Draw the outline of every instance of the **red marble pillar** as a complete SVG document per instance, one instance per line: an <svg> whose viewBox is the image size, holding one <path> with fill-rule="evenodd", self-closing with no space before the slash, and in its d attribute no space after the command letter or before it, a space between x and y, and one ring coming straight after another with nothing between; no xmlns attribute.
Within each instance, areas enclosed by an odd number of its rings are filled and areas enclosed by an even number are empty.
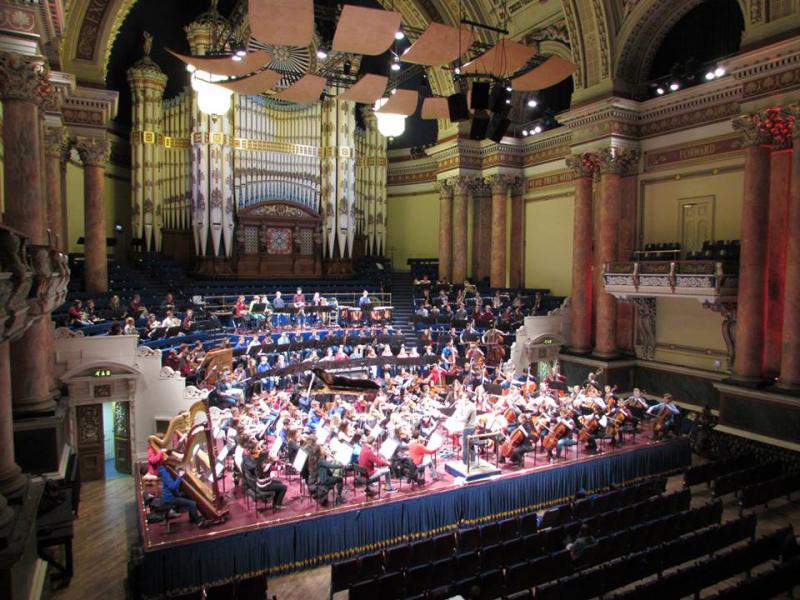
<svg viewBox="0 0 800 600"><path fill-rule="evenodd" d="M781 362L781 349L783 341L784 299L784 281L786 270L788 227L788 216L792 154L791 148L782 148L771 151L769 171L769 214L768 221L766 274L767 278L766 293L764 372L772 378L779 374Z"/></svg>
<svg viewBox="0 0 800 600"><path fill-rule="evenodd" d="M94 138L82 138L78 140L77 148L84 166L84 216L85 226L84 237L85 241L84 246L85 265L84 272L86 290L91 293L104 293L108 291L108 282L104 196L104 182L105 168L108 158L108 144L104 139Z"/></svg>
<svg viewBox="0 0 800 600"><path fill-rule="evenodd" d="M570 305L571 315L569 348L573 353L588 354L592 348L593 244L593 176L597 169L595 155L587 154L570 157L567 163L577 172L574 211L573 241L572 288L570 296Z"/></svg>
<svg viewBox="0 0 800 600"><path fill-rule="evenodd" d="M736 350L732 377L743 382L760 382L763 374L764 331L766 296L766 266L768 221L770 152L765 135L749 117L742 117L734 121L734 127L741 130L743 134L745 155L739 269L739 283L737 299Z"/></svg>
<svg viewBox="0 0 800 600"><path fill-rule="evenodd" d="M800 389L800 236L794 234L788 236L787 243L783 316L784 314L780 377L777 385L782 388L795 390ZM791 155L791 178L787 225L790 232L800 231L800 123L798 123L794 140L794 149Z"/></svg>
<svg viewBox="0 0 800 600"><path fill-rule="evenodd" d="M523 284L524 252L525 251L524 230L525 223L523 187L521 180L513 186L511 192L511 215L510 248L509 287L514 288L521 288Z"/></svg>
<svg viewBox="0 0 800 600"><path fill-rule="evenodd" d="M489 179L492 191L491 218L491 246L490 269L490 288L506 288L506 226L507 194L512 182L512 178L505 175L496 175Z"/></svg>
<svg viewBox="0 0 800 600"><path fill-rule="evenodd" d="M472 179L460 176L448 180L448 184L453 190L453 241L452 274L451 279L453 283L463 283L467 276L467 231L468 219L467 206L469 187Z"/></svg>
<svg viewBox="0 0 800 600"><path fill-rule="evenodd" d="M10 362L10 343L7 339L0 343L0 493L7 498L15 497L25 489L27 479L21 474L21 470L15 462L14 451L12 416L12 392Z"/></svg>
<svg viewBox="0 0 800 600"><path fill-rule="evenodd" d="M68 219L69 215L67 197L67 167L71 152L69 148L63 148L60 163L61 199L61 209L62 235L61 239L64 247L64 251L69 252L69 223Z"/></svg>
<svg viewBox="0 0 800 600"><path fill-rule="evenodd" d="M617 300L605 291L602 273L605 264L619 260L620 226L622 211L623 177L635 172L639 157L638 151L615 148L605 148L599 153L600 187L599 225L597 251L598 272L596 276L597 287L595 337L595 354L601 357L609 358L617 355L619 348L617 342Z"/></svg>
<svg viewBox="0 0 800 600"><path fill-rule="evenodd" d="M45 196L47 200L47 209L48 227L50 234L51 245L58 250L66 251L64 232L62 205L62 184L61 161L66 130L61 127L45 127L44 145L45 161L44 165L45 175Z"/></svg>
<svg viewBox="0 0 800 600"><path fill-rule="evenodd" d="M618 260L625 261L629 260L636 247L637 205L637 177L633 175L622 177L621 186L621 216L619 228L619 237ZM617 306L617 344L619 349L627 353L634 353L634 307L631 303L619 302Z"/></svg>
<svg viewBox="0 0 800 600"><path fill-rule="evenodd" d="M437 183L440 196L439 239L439 280L450 280L452 272L452 233L453 189L444 182Z"/></svg>
<svg viewBox="0 0 800 600"><path fill-rule="evenodd" d="M480 281L489 277L490 273L492 241L491 240L492 200L491 189L483 185L480 189L480 219L481 227L479 235L479 269L475 279Z"/></svg>
<svg viewBox="0 0 800 600"><path fill-rule="evenodd" d="M472 252L471 269L471 278L476 279L480 270L479 266L480 254L480 234L481 230L480 219L480 198L479 193L473 185L470 199L473 217L472 222L472 239L471 248Z"/></svg>

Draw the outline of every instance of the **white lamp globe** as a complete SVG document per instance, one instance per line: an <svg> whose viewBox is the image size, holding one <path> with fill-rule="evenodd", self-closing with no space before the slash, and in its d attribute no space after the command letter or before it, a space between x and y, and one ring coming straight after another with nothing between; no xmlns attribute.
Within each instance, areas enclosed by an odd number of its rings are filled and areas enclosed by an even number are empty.
<svg viewBox="0 0 800 600"><path fill-rule="evenodd" d="M197 94L197 101L199 110L206 114L213 115L221 115L227 113L230 109L232 96L233 92L225 88L215 84L214 82L223 81L228 78L224 76L215 75L202 71L196 71L192 74L191 83L192 88Z"/></svg>
<svg viewBox="0 0 800 600"><path fill-rule="evenodd" d="M374 110L377 121L378 130L384 137L397 137L403 134L405 130L405 116L392 113L382 113L377 111L388 101L388 98L381 98L374 103Z"/></svg>

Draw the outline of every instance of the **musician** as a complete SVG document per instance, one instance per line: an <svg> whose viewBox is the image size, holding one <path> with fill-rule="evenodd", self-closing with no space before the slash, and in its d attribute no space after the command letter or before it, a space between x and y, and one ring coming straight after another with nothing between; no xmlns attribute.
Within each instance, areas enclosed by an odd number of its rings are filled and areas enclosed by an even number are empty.
<svg viewBox="0 0 800 600"><path fill-rule="evenodd" d="M251 325L254 329L260 329L262 324L265 320L266 316L263 311L255 311L254 309L261 304L265 304L259 295L254 295L250 303L247 311Z"/></svg>
<svg viewBox="0 0 800 600"><path fill-rule="evenodd" d="M197 524L199 528L204 529L208 527L208 523L200 514L195 501L185 497L180 488L186 472L180 468L177 471L177 477L173 477L167 469L162 461L158 467L158 471L162 484L161 497L163 505L172 509L186 508L189 512L189 518L190 522Z"/></svg>
<svg viewBox="0 0 800 600"><path fill-rule="evenodd" d="M301 328L305 325L305 316L304 308L306 304L305 296L302 291L302 288L298 287L294 296L293 297L293 306L297 311L295 316L297 325L298 323Z"/></svg>
<svg viewBox="0 0 800 600"><path fill-rule="evenodd" d="M665 419L663 428L661 433L661 437L665 437L670 431L677 436L677 425L681 415L680 411L671 394L668 393L663 396L663 401L654 405L647 410L646 414L656 418L661 417Z"/></svg>
<svg viewBox="0 0 800 600"><path fill-rule="evenodd" d="M566 447L577 445L578 442L574 439L574 434L576 425L574 421L567 413L567 411L562 411L557 419L551 420L550 427L555 428L558 424L563 423L566 427L566 433L557 441L555 458L560 459L562 453ZM551 463L554 461L552 454L552 451L548 451L548 457Z"/></svg>
<svg viewBox="0 0 800 600"><path fill-rule="evenodd" d="M191 331L194 320L193 321L194 314L192 308L187 308L184 314L184 317L180 324L181 329L184 333L188 333Z"/></svg>
<svg viewBox="0 0 800 600"><path fill-rule="evenodd" d="M474 453L470 443L468 443L468 437L474 434L477 418L476 406L466 393L462 393L458 399L456 405L456 409L452 417L453 422L463 426L462 435L462 462L467 465L474 461Z"/></svg>
<svg viewBox="0 0 800 600"><path fill-rule="evenodd" d="M275 293L272 304L273 308L277 313L279 310L284 309L286 305L281 293L279 289ZM273 321L275 325L282 326L288 324L288 316L281 313L273 316Z"/></svg>
<svg viewBox="0 0 800 600"><path fill-rule="evenodd" d="M269 459L267 452L260 447L255 441L251 440L243 452L242 469L245 480L249 479L254 482L256 492L273 492L273 509L283 509L282 503L288 488L285 484L272 477L271 473L275 463Z"/></svg>
<svg viewBox="0 0 800 600"><path fill-rule="evenodd" d="M160 312L165 312L168 310L174 310L175 304L174 298L172 293L167 293L162 301L159 306Z"/></svg>
<svg viewBox="0 0 800 600"><path fill-rule="evenodd" d="M517 427L514 431L523 431L524 437L513 449L510 458L510 463L519 466L523 464L525 454L533 451L536 442L538 438L537 437L527 414L520 414L518 418L518 423Z"/></svg>
<svg viewBox="0 0 800 600"><path fill-rule="evenodd" d="M176 317L171 309L166 310L166 315L164 319L161 323L161 327L164 327L168 329L174 327L180 327L181 323L180 319Z"/></svg>
<svg viewBox="0 0 800 600"><path fill-rule="evenodd" d="M481 336L475 327L475 321L470 321L467 325L462 331L459 337L460 343L464 346L468 345L469 342L474 342L480 340Z"/></svg>
<svg viewBox="0 0 800 600"><path fill-rule="evenodd" d="M383 457L376 453L374 448L375 442L375 438L371 435L366 438L364 445L362 444L358 462L359 466L365 471L366 477L366 488L365 492L368 497L374 496L376 492L369 485L377 481L383 476L385 481L384 490L389 493L396 491L391 482L390 472L388 468L389 464ZM377 471L376 467L383 468Z"/></svg>
<svg viewBox="0 0 800 600"><path fill-rule="evenodd" d="M456 321L466 321L468 318L468 313L465 307L463 302L457 303L457 307L453 314L453 319Z"/></svg>

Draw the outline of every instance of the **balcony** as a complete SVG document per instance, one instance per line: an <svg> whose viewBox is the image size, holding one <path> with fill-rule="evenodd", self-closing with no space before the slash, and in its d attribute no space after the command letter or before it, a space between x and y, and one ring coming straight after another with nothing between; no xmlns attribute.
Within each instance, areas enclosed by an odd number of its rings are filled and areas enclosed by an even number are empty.
<svg viewBox="0 0 800 600"><path fill-rule="evenodd" d="M735 303L737 298L738 278L738 263L728 261L675 260L671 261L643 261L607 263L604 267L603 276L606 292L620 299L626 300L634 297L663 298L693 298L704 304L718 305Z"/></svg>

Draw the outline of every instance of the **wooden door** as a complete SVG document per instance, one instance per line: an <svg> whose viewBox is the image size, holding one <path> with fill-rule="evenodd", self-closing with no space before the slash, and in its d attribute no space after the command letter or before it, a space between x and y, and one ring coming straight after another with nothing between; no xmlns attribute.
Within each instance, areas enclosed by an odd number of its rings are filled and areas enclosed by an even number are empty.
<svg viewBox="0 0 800 600"><path fill-rule="evenodd" d="M131 451L130 428L130 403L118 401L114 403L114 409L113 413L114 417L114 446L115 466L116 472L131 474Z"/></svg>
<svg viewBox="0 0 800 600"><path fill-rule="evenodd" d="M690 199L681 203L681 227L682 231L681 245L683 252L701 250L705 240L713 240L713 197Z"/></svg>
<svg viewBox="0 0 800 600"><path fill-rule="evenodd" d="M76 407L77 448L81 481L105 479L105 461L102 404L97 404L82 405Z"/></svg>

